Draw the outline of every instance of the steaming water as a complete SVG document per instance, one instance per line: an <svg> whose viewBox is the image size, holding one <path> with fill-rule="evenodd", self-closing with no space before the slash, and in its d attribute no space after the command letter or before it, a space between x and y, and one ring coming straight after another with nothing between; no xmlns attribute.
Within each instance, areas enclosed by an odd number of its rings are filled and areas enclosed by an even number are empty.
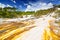
<svg viewBox="0 0 60 40"><path fill-rule="evenodd" d="M51 14L47 16L43 16L42 18L34 19L34 23L35 22L33 26L33 24L29 26L26 26L29 28L26 28L26 29L30 28L31 29L26 31L24 29L24 32L22 33L17 35L13 38L11 39L14 40L43 40L44 29L45 30L46 28L49 32L48 26L50 26L50 24L54 25L52 24L56 24L54 23L56 19L51 16L53 14ZM10 34L14 33L16 30L15 30L10 33ZM7 36L6 34L4 37ZM36 27L33 27L34 25ZM31 28L29 27L31 27L33 28ZM13 19L12 18L12 20L13 20ZM15 19L14 18L14 20L15 20ZM10 20L9 19L9 21L10 21ZM20 32L20 29L19 30ZM3 37L2 36L2 38L3 38Z"/></svg>
<svg viewBox="0 0 60 40"><path fill-rule="evenodd" d="M49 25L49 21L55 22L53 21L56 19L50 16L46 16L46 18L44 15L44 17L37 19L34 20L35 22L36 27L33 28L28 31L21 34L19 36L16 40L43 40L43 34L45 29L49 30L47 29Z"/></svg>
<svg viewBox="0 0 60 40"><path fill-rule="evenodd" d="M2 20L4 19L0 18L0 24L4 21Z"/></svg>

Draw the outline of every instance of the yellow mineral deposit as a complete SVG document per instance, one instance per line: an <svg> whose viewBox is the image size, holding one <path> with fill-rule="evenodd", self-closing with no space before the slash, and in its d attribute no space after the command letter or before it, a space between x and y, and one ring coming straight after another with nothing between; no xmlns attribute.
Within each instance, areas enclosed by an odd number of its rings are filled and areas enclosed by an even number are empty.
<svg viewBox="0 0 60 40"><path fill-rule="evenodd" d="M45 17L37 19L35 19L32 23L32 20L28 22L27 21L25 22L21 22L23 23L18 25L18 23L14 24L12 22L11 26L10 24L0 27L0 40L60 40L60 37L56 35L55 34L52 30L53 30L53 26L50 24L54 24L55 19L51 17L47 16L49 17ZM24 24L25 24L25 25L24 26ZM17 25L17 26L16 27L16 25Z"/></svg>

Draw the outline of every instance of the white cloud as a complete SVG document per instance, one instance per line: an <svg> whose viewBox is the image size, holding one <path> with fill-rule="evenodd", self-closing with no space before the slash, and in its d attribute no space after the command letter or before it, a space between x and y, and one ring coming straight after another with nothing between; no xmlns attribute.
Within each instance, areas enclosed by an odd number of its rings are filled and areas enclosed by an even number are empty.
<svg viewBox="0 0 60 40"><path fill-rule="evenodd" d="M14 0L10 0L14 3L16 3L16 1Z"/></svg>
<svg viewBox="0 0 60 40"><path fill-rule="evenodd" d="M12 1L15 3L16 3L16 1Z"/></svg>
<svg viewBox="0 0 60 40"><path fill-rule="evenodd" d="M27 5L27 7L25 11L33 11L42 10L50 8L54 7L53 6L53 4L51 3L46 4L48 3L46 3L39 2L35 3L29 3L32 5Z"/></svg>
<svg viewBox="0 0 60 40"><path fill-rule="evenodd" d="M14 7L12 6L7 4L7 5L0 3L0 8L9 7Z"/></svg>
<svg viewBox="0 0 60 40"><path fill-rule="evenodd" d="M6 7L14 7L12 6L7 4Z"/></svg>
<svg viewBox="0 0 60 40"><path fill-rule="evenodd" d="M0 4L0 8L5 8L3 7L7 6L1 3Z"/></svg>

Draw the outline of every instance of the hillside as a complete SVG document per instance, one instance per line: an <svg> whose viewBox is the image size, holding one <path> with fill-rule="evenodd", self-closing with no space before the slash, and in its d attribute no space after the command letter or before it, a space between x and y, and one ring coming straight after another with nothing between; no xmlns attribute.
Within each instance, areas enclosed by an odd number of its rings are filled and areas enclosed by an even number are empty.
<svg viewBox="0 0 60 40"><path fill-rule="evenodd" d="M43 10L38 10L37 12L31 11L23 12L25 11L18 11L18 9L14 7L11 8L11 7L0 8L0 18L15 18L22 17L24 15L32 15L36 17L40 17L42 15L48 14L54 12L55 12L56 8L59 8L60 6L60 5L56 5L56 7L54 4L54 7L49 9ZM60 10L58 11L57 9L57 12L59 12Z"/></svg>

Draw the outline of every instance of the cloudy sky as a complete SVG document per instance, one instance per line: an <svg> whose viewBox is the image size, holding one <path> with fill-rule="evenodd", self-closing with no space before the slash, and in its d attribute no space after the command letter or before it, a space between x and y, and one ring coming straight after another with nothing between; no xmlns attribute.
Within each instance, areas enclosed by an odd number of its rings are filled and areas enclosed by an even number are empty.
<svg viewBox="0 0 60 40"><path fill-rule="evenodd" d="M45 9L52 8L53 6L53 4L60 4L60 0L0 0L0 7L4 8L5 7L15 7L23 11L36 11L42 9L42 10Z"/></svg>

